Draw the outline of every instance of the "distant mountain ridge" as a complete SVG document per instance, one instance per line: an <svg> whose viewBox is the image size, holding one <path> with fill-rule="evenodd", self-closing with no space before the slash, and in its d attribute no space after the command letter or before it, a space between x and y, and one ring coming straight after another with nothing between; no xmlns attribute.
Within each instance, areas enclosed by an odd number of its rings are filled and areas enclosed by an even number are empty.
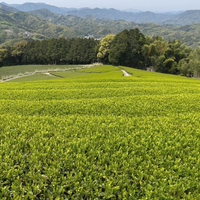
<svg viewBox="0 0 200 200"><path fill-rule="evenodd" d="M143 23L147 22L158 23L164 20L168 20L172 18L174 16L173 14L169 15L165 14L157 14L152 12L146 11L148 12L137 12L137 13L121 11L112 8L110 9L103 9L97 8L93 9L87 8L82 9L69 11L65 14L68 15L77 15L75 16L83 17L88 15L92 15L98 18L103 19L119 20L122 19L129 21L131 21L137 23Z"/></svg>
<svg viewBox="0 0 200 200"><path fill-rule="evenodd" d="M170 19L163 21L162 24L171 24L176 26L191 25L189 24L199 23L200 21L200 10L190 10L186 11L178 15L177 15Z"/></svg>
<svg viewBox="0 0 200 200"><path fill-rule="evenodd" d="M96 17L97 18L102 19L119 20L123 19L127 21L131 21L137 23L151 23L164 24L168 24L177 26L190 25L196 23L200 23L200 10L190 10L182 12L169 12L164 14L160 13L155 13L147 11L148 12L135 12L137 13L121 11L114 9L101 9L97 8L93 9L87 8L82 9L69 11L65 14L68 15L75 15L80 17L84 17L88 15L91 15Z"/></svg>
<svg viewBox="0 0 200 200"><path fill-rule="evenodd" d="M13 12L18 12L20 11L12 7L8 6L5 4L0 4L0 8L6 11Z"/></svg>
<svg viewBox="0 0 200 200"><path fill-rule="evenodd" d="M20 11L27 12L44 9L47 9L56 14L59 14L64 16L71 15L75 15L79 17L93 16L96 18L102 19L117 20L124 20L133 22L138 23L148 23L167 24L176 25L174 26L189 25L195 23L199 23L200 21L200 11L198 10L181 11L162 13L155 13L147 11L148 12L142 12L132 9L128 9L124 11L117 10L113 8L107 9L93 8L95 9L87 8L83 8L79 9L75 8L71 8L59 7L42 3L35 3L13 4L7 4L3 2L2 1L1 6L4 10L8 10L12 12L16 12Z"/></svg>
<svg viewBox="0 0 200 200"><path fill-rule="evenodd" d="M64 14L69 11L74 10L76 10L76 8L64 8L50 5L43 3L32 3L16 4L8 4L4 2L0 3L2 4L10 7L12 7L19 10L20 11L26 12L36 10L43 9L47 9L57 14Z"/></svg>
<svg viewBox="0 0 200 200"><path fill-rule="evenodd" d="M107 9L93 8L95 9L87 8L83 8L79 9L75 8L71 8L59 7L42 3L35 3L13 4L9 4L2 2L0 6L0 8L13 12L16 12L21 11L26 12L38 10L43 9L47 9L56 14L65 15L63 16L71 15L75 15L79 17L92 16L93 16L100 19L119 20L123 19L124 20L133 22L138 23L146 23L169 24L178 26L185 25L189 25L195 23L199 23L200 21L200 10L178 11L174 12L158 13L149 12L149 11L145 12L141 12L137 10L133 9L128 9L124 11L117 10L113 8Z"/></svg>
<svg viewBox="0 0 200 200"><path fill-rule="evenodd" d="M118 20L123 19L127 21L132 21L136 23L143 23L147 22L158 23L165 20L170 20L173 16L177 15L173 13L162 14L164 13L155 13L147 11L148 12L141 12L134 9L128 9L124 11L117 10L113 8L107 9L93 8L95 9L87 8L79 8L81 9L74 8L70 8L58 7L50 5L43 3L34 3L14 4L7 4L3 2L1 4L15 8L21 11L26 12L43 9L47 9L57 14L66 15L75 15L81 17L92 15L96 17L97 18L103 19Z"/></svg>

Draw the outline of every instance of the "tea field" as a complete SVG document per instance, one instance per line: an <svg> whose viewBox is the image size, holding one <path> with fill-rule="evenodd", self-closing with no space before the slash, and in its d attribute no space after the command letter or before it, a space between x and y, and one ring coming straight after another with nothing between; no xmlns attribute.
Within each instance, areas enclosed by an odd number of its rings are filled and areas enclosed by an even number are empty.
<svg viewBox="0 0 200 200"><path fill-rule="evenodd" d="M34 73L32 72L38 71L36 72L43 71L56 71L56 69L64 70L74 68L79 68L82 66L78 65L20 65L18 66L6 66L0 67L0 78L8 76L11 76L19 74Z"/></svg>
<svg viewBox="0 0 200 200"><path fill-rule="evenodd" d="M26 65L10 66L6 66L0 67L0 82L6 81L15 82L33 81L36 80L46 80L64 77L78 76L79 74L78 70L84 68L86 68L98 65L98 63L93 63L95 64L87 65ZM45 73L51 73L50 76ZM80 71L81 75L84 73ZM57 72L59 73L57 76ZM72 73L74 72L78 72L76 73ZM55 76L51 76L51 74L53 75Z"/></svg>
<svg viewBox="0 0 200 200"><path fill-rule="evenodd" d="M125 67L121 67L133 75L129 77L123 77L121 69L111 66L100 66L92 68L83 69L79 72L84 74L77 77L28 82L10 83L0 83L0 199L38 199L60 200L75 199L79 200L90 199L200 199L200 80L171 75L143 71Z"/></svg>

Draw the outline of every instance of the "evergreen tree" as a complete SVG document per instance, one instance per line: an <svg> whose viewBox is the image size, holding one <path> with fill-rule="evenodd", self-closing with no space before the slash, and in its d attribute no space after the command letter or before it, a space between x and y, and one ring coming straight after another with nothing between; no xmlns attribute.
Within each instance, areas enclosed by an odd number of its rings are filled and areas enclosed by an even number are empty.
<svg viewBox="0 0 200 200"><path fill-rule="evenodd" d="M116 65L123 65L138 68L142 68L144 67L143 62L144 64L144 57L142 53L142 48L145 43L146 43L144 35L140 33L138 29L132 29L130 30L125 30L116 35L116 36L111 44L109 58L110 63L112 63Z"/></svg>

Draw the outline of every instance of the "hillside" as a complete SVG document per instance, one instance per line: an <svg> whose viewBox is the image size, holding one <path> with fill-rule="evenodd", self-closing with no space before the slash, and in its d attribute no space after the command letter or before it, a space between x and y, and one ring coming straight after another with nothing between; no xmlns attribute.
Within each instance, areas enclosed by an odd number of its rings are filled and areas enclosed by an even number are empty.
<svg viewBox="0 0 200 200"><path fill-rule="evenodd" d="M71 15L64 16L60 15L58 15L45 9L41 9L43 10L31 11L30 13L35 16L42 19L47 20L52 23L59 25L64 25L68 27L72 28L77 32L78 32L80 36L88 35L92 35L96 38L100 38L105 36L108 34L116 34L121 31L125 29L129 29L134 27L136 24L132 22L128 22L123 20L115 20L117 21L103 19L99 19L93 16L86 16L82 18L77 16Z"/></svg>
<svg viewBox="0 0 200 200"><path fill-rule="evenodd" d="M11 44L16 41L19 41L24 39L28 40L33 39L44 39L53 37L57 38L59 37L63 37L70 38L76 35L73 28L68 27L61 25L56 25L47 21L43 20L25 12L11 12L0 8L0 28L1 26L0 35L0 43L4 43Z"/></svg>
<svg viewBox="0 0 200 200"><path fill-rule="evenodd" d="M130 77L123 77L120 69L112 66L100 66L83 70L84 76L43 81L12 83L0 83L0 122L1 140L0 163L1 172L0 181L0 199L73 199L77 200L84 199L199 199L199 168L200 139L199 135L200 119L200 106L199 102L200 94L200 80L126 68L128 72L134 74Z"/></svg>
<svg viewBox="0 0 200 200"><path fill-rule="evenodd" d="M82 18L77 16L71 15L64 16L56 14L46 9L38 10L29 12L22 12L15 10L12 12L6 8L7 10L0 8L0 44L12 44L17 41L23 40L42 39L55 37L56 38L63 37L67 38L78 37L83 37L87 35L93 35L94 38L100 38L104 37L108 34L116 34L125 29L139 28L141 32L152 37L153 36L160 36L167 40L180 39L182 43L185 43L190 46L194 47L200 44L200 35L199 37L200 23L190 25L182 26L164 25L160 25L153 23L145 23L137 24L133 22L122 20L116 20L100 19L93 16L86 16Z"/></svg>
<svg viewBox="0 0 200 200"><path fill-rule="evenodd" d="M103 37L107 34L116 34L124 29L139 28L141 32L152 37L155 36L161 36L167 40L180 39L184 43L190 46L194 47L200 43L200 38L199 33L200 27L200 23L186 26L161 25L151 23L147 23L137 24L133 22L122 20L113 20L99 19L93 16L87 16L82 18L75 16L64 16L55 14L47 10L40 10L36 11L29 12L33 15L38 17L49 21L56 24L62 24L80 31L79 33L85 34L85 35L89 34L93 34L95 38Z"/></svg>
<svg viewBox="0 0 200 200"><path fill-rule="evenodd" d="M175 16L172 18L168 20L165 20L161 23L166 24L170 24L178 26L188 25L196 23L200 23L200 10L188 10L190 11L186 11L180 14Z"/></svg>
<svg viewBox="0 0 200 200"><path fill-rule="evenodd" d="M19 10L14 8L1 3L0 6L1 9L6 11L13 12L19 12Z"/></svg>

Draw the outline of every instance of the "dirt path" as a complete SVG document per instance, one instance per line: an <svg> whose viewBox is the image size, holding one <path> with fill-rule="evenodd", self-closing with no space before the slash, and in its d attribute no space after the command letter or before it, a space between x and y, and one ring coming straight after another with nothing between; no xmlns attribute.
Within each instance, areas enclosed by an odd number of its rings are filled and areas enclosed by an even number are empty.
<svg viewBox="0 0 200 200"><path fill-rule="evenodd" d="M26 75L18 76L4 80L1 80L0 82L5 82L16 79L21 78L28 76L34 75L36 74L32 74L30 75ZM62 78L61 77L53 75L49 73L43 73L43 74L54 77L58 78Z"/></svg>
<svg viewBox="0 0 200 200"><path fill-rule="evenodd" d="M23 77L29 76L31 75L24 75L22 76L18 76L11 78L3 80L0 80L0 82L5 82L15 79Z"/></svg>
<svg viewBox="0 0 200 200"><path fill-rule="evenodd" d="M121 69L122 73L123 71L123 76L132 76L125 71L126 70Z"/></svg>
<svg viewBox="0 0 200 200"><path fill-rule="evenodd" d="M61 77L51 74L47 72L48 73L43 73L46 75L58 78L62 78Z"/></svg>

